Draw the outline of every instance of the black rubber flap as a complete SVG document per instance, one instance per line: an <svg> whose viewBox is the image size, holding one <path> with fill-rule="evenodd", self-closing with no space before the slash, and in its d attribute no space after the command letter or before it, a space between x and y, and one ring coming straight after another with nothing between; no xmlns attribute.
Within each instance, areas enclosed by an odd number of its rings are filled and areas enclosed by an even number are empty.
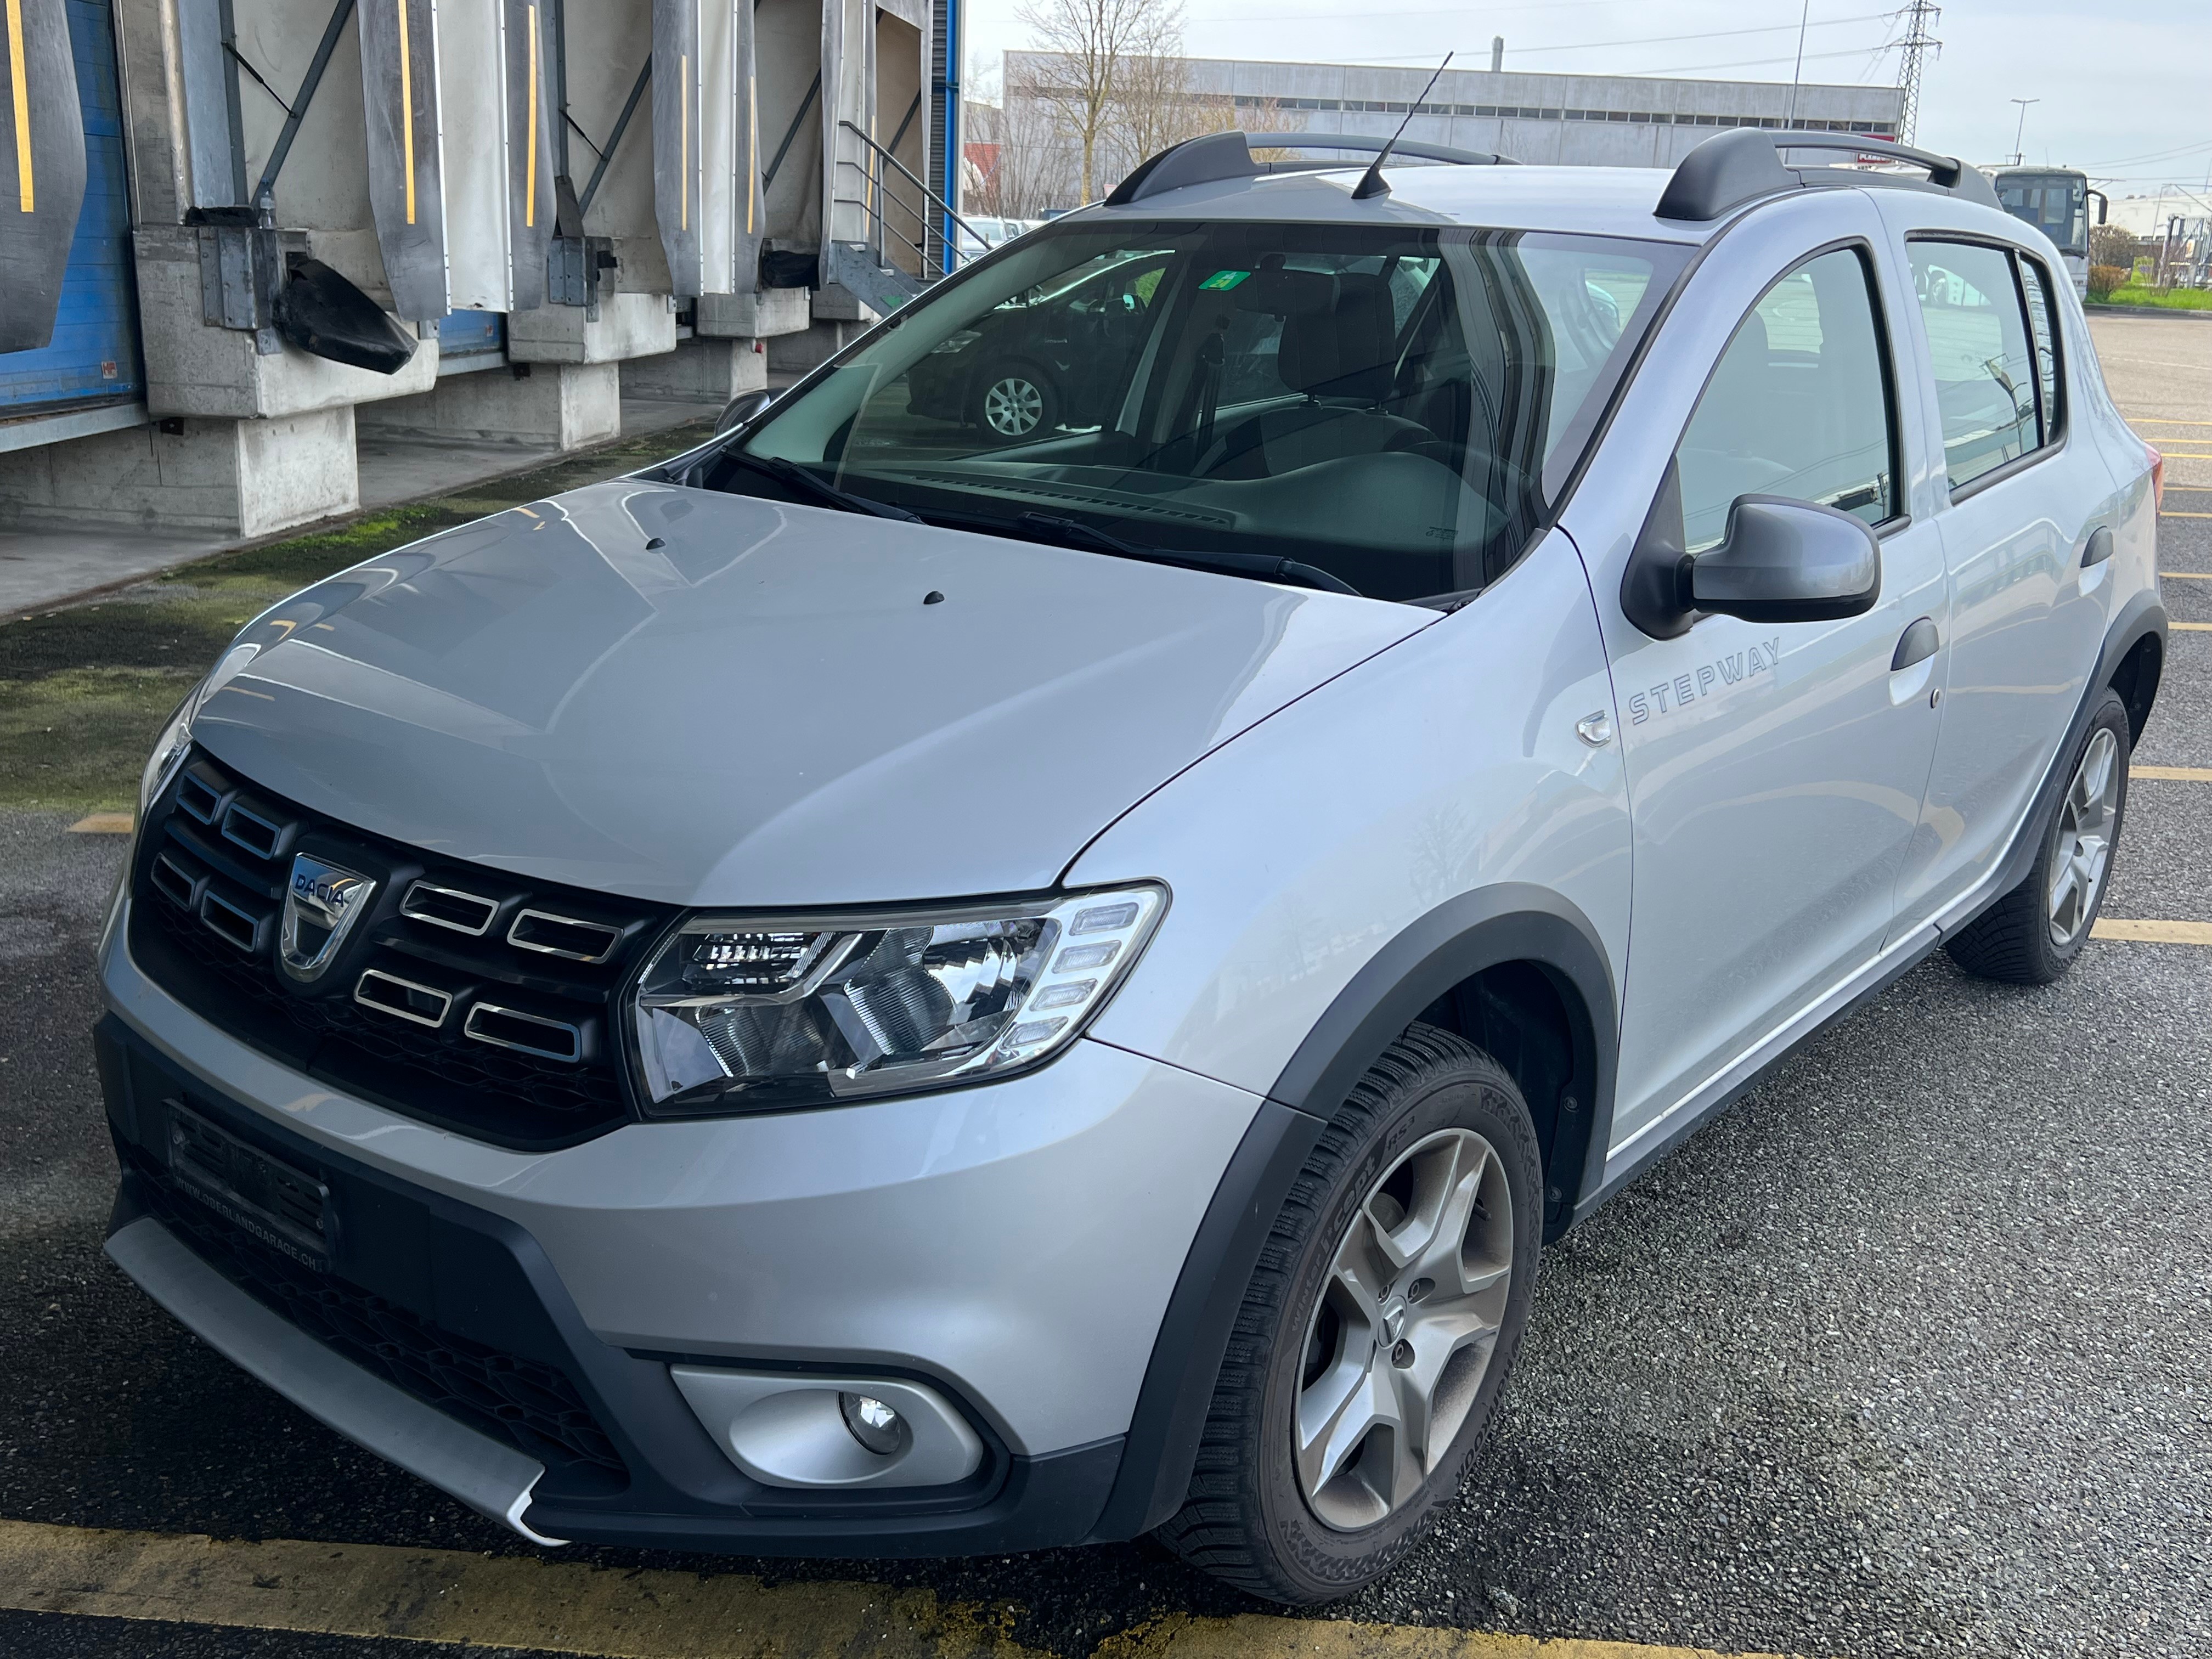
<svg viewBox="0 0 2212 1659"><path fill-rule="evenodd" d="M0 54L0 109L13 119L0 126L0 354L44 349L52 342L65 270L87 185L86 144L64 0L18 0L6 7L7 22L0 25L11 49Z"/></svg>
<svg viewBox="0 0 2212 1659"><path fill-rule="evenodd" d="M758 259L761 286L774 289L815 289L820 287L817 254L811 252L763 248Z"/></svg>
<svg viewBox="0 0 2212 1659"><path fill-rule="evenodd" d="M410 361L417 343L368 295L331 267L314 258L294 254L288 261L289 278L276 298L273 312L274 325L283 340L318 357L390 375Z"/></svg>

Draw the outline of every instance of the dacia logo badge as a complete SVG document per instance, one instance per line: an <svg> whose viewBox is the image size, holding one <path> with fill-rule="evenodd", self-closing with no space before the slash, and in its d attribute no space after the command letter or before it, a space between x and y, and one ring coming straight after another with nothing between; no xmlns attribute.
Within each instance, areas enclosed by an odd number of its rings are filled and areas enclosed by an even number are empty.
<svg viewBox="0 0 2212 1659"><path fill-rule="evenodd" d="M280 966L288 975L302 983L313 983L331 966L352 927L368 908L377 880L304 853L295 855L283 910L277 956Z"/></svg>

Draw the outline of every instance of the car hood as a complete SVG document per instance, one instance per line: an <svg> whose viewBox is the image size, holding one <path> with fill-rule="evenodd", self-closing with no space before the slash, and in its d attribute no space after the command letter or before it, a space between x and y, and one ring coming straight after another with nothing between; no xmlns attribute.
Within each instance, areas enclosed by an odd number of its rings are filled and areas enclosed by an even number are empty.
<svg viewBox="0 0 2212 1659"><path fill-rule="evenodd" d="M194 727L206 749L264 787L350 824L416 846L546 880L678 904L792 906L923 899L1044 889L1103 825L1177 771L1315 686L1437 619L1419 609L802 506L623 479L517 508L374 560L309 590L256 622L219 669Z"/></svg>

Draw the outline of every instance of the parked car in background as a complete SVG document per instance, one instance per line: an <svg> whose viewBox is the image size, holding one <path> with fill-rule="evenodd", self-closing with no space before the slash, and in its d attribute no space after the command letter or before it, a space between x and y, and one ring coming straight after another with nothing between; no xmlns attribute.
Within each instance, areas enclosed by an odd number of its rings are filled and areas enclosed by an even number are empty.
<svg viewBox="0 0 2212 1659"><path fill-rule="evenodd" d="M1141 337L1166 255L1116 252L1102 255L1008 299L939 343L908 376L908 409L916 415L963 425L988 442L1015 444L1068 425L1096 425L1123 365L1128 342Z"/></svg>

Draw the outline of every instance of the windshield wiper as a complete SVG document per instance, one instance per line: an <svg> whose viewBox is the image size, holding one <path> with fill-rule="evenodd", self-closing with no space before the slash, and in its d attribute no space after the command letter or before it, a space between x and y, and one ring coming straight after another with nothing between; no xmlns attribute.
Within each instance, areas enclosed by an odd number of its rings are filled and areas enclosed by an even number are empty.
<svg viewBox="0 0 2212 1659"><path fill-rule="evenodd" d="M846 490L819 477L797 464L781 458L756 456L734 448L725 452L725 459L747 467L813 496L818 502L843 510L903 521L923 522L920 515L904 508Z"/></svg>
<svg viewBox="0 0 2212 1659"><path fill-rule="evenodd" d="M1012 520L1017 528L1116 556L1292 582L1329 592L1359 596L1358 590L1326 570L1287 557L1227 551L1170 549L1135 544L1082 521L1028 511Z"/></svg>

